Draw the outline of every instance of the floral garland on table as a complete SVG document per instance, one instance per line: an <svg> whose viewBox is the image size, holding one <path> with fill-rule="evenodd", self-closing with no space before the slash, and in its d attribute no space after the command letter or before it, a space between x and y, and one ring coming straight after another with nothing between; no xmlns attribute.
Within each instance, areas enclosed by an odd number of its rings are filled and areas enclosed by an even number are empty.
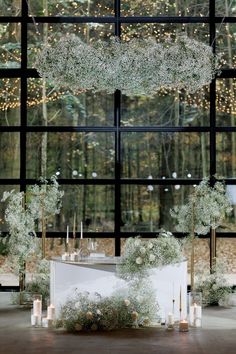
<svg viewBox="0 0 236 354"><path fill-rule="evenodd" d="M210 83L219 70L219 58L212 51L211 47L203 43L190 38L185 35L179 35L175 41L168 39L161 43L156 42L155 38L140 39L136 37L125 43L115 36L107 42L99 41L93 44L87 44L74 34L60 39L54 47L46 45L38 56L35 66L42 78L46 79L58 87L67 87L73 90L90 90L94 92L101 91L112 93L118 89L127 95L153 95L162 88L180 90L184 89L192 93Z"/></svg>
<svg viewBox="0 0 236 354"><path fill-rule="evenodd" d="M175 238L171 232L162 231L158 238L149 240L147 241L139 237L133 238L128 238L125 245L124 255L122 257L121 264L119 264L117 268L119 277L128 280L135 278L142 278L148 276L148 270L155 267L161 267L166 265L175 263L180 262L183 258L180 242Z"/></svg>

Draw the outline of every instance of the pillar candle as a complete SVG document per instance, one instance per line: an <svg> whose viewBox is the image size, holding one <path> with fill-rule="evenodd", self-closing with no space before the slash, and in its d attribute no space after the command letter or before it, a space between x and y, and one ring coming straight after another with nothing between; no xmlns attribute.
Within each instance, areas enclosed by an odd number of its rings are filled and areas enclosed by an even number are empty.
<svg viewBox="0 0 236 354"><path fill-rule="evenodd" d="M33 301L33 315L36 316L41 316L42 314L42 301L38 299L37 299Z"/></svg>
<svg viewBox="0 0 236 354"><path fill-rule="evenodd" d="M171 312L168 313L168 317L167 321L168 325L173 325L174 323L174 314Z"/></svg>
<svg viewBox="0 0 236 354"><path fill-rule="evenodd" d="M202 307L194 303L191 307L190 305L189 316L190 325L194 327L201 327L202 317Z"/></svg>
<svg viewBox="0 0 236 354"><path fill-rule="evenodd" d="M51 303L49 307L48 305L47 312L47 319L50 320L54 320L55 318L55 305L54 307Z"/></svg>
<svg viewBox="0 0 236 354"><path fill-rule="evenodd" d="M182 332L188 332L189 330L188 322L185 320L181 320L179 323L179 331Z"/></svg>

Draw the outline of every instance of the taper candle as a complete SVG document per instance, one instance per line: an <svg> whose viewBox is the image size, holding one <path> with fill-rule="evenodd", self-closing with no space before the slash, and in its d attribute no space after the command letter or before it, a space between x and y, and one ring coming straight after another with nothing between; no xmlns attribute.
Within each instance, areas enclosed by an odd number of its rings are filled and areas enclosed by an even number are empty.
<svg viewBox="0 0 236 354"><path fill-rule="evenodd" d="M80 238L83 239L83 223L81 220L81 227Z"/></svg>
<svg viewBox="0 0 236 354"><path fill-rule="evenodd" d="M69 225L67 225L67 229L66 240L67 245L69 242Z"/></svg>

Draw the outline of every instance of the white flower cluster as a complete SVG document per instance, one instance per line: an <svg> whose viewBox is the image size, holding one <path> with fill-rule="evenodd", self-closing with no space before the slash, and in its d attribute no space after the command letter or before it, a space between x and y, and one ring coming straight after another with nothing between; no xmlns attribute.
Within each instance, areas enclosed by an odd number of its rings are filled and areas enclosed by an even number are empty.
<svg viewBox="0 0 236 354"><path fill-rule="evenodd" d="M226 193L225 187L224 183L218 182L217 181L213 187L210 186L208 178L204 178L198 186L196 186L194 192L190 195L187 203L183 206L177 207L170 211L171 215L177 220L178 224L176 227L177 231L186 232L191 232L193 223L194 225L194 232L199 235L203 235L208 233L211 228L215 229L220 226L226 215L230 213L232 209L231 203Z"/></svg>
<svg viewBox="0 0 236 354"><path fill-rule="evenodd" d="M202 292L203 300L203 305L217 305L226 300L228 294L232 292L232 290L226 278L226 265L225 261L215 258L215 264L210 271L203 267L198 271L196 285L195 284L196 291Z"/></svg>
<svg viewBox="0 0 236 354"><path fill-rule="evenodd" d="M59 87L67 87L73 90L90 90L94 92L101 91L112 93L118 89L128 96L139 95L153 95L162 88L179 90L184 89L192 93L210 83L219 69L219 58L213 54L211 46L190 38L185 35L181 35L174 41L169 39L161 43L157 43L155 38L142 39L136 38L132 39L128 42L123 42L116 37L112 38L108 42L100 41L93 44L86 44L78 37L74 35L69 35L59 40L54 47L46 45L38 56L35 66L41 76Z"/></svg>
<svg viewBox="0 0 236 354"><path fill-rule="evenodd" d="M152 268L159 267L169 264L176 263L183 259L180 242L169 232L164 232L160 233L159 237L154 239L148 240L141 239L140 237L133 238L129 238L126 240L124 254L122 257L122 262L117 267L119 276L124 279L129 280L133 278L142 278L148 275L147 270Z"/></svg>

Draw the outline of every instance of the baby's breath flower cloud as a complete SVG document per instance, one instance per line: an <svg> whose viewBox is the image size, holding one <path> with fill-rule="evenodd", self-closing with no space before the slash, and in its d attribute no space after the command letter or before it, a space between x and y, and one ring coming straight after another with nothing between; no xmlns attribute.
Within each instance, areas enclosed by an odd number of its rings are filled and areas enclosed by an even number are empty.
<svg viewBox="0 0 236 354"><path fill-rule="evenodd" d="M175 41L168 39L161 43L157 43L155 38L140 39L134 38L127 42L123 42L117 37L111 38L108 42L100 41L91 44L87 44L74 34L60 39L55 46L45 45L38 57L35 66L41 77L48 80L57 87L63 87L75 90L90 90L94 92L101 91L111 93L118 89L128 96L141 95L153 95L162 88L179 90L184 89L191 93L210 83L215 76L219 69L219 57L215 56L211 47L203 43L180 34Z"/></svg>

